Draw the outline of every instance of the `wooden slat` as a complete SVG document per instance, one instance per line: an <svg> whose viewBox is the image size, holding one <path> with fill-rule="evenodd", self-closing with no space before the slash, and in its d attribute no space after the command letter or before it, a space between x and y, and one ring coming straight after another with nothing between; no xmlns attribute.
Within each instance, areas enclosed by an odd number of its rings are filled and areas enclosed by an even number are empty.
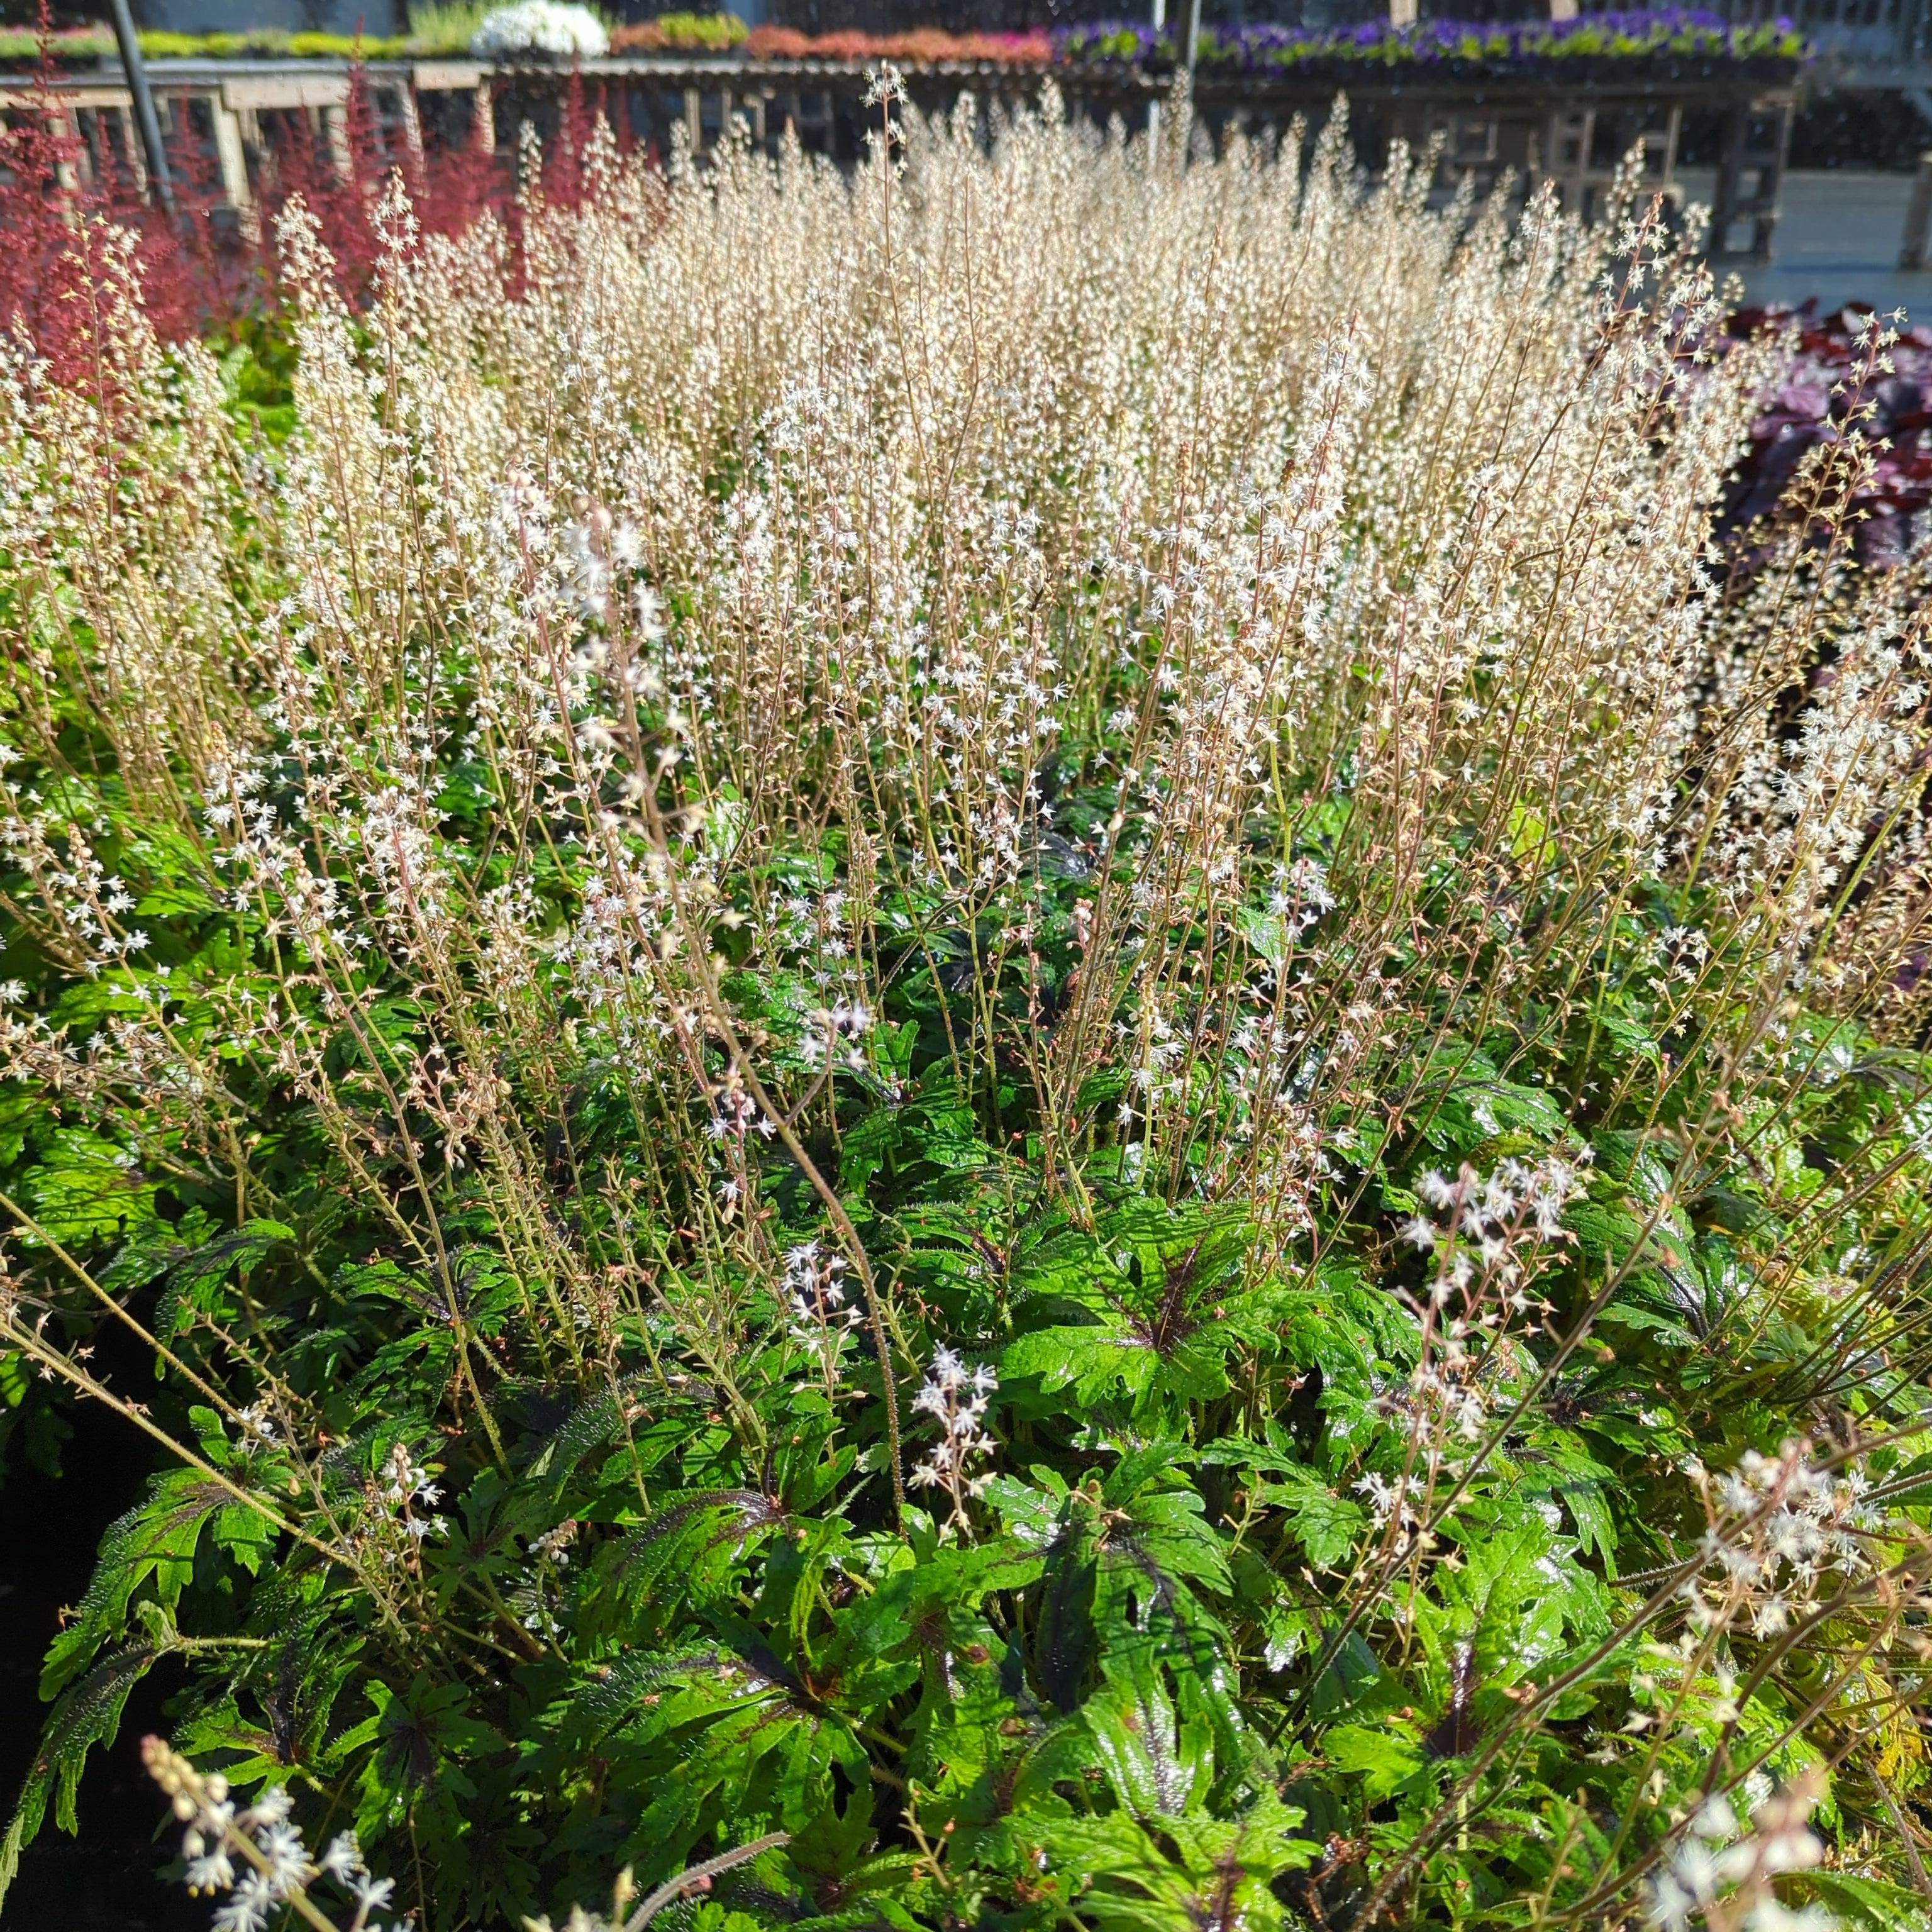
<svg viewBox="0 0 1932 1932"><path fill-rule="evenodd" d="M488 69L481 62L439 60L416 62L412 70L414 84L419 91L432 92L471 91L483 82Z"/></svg>
<svg viewBox="0 0 1932 1932"><path fill-rule="evenodd" d="M221 102L230 110L287 110L341 105L346 101L350 85L346 74L307 76L278 74L223 81L220 89Z"/></svg>

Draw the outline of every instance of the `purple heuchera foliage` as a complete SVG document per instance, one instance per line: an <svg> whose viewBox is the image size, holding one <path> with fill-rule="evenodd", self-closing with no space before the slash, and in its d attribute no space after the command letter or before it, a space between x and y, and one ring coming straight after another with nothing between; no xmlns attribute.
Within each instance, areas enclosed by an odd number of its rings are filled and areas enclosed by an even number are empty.
<svg viewBox="0 0 1932 1932"><path fill-rule="evenodd" d="M1822 317L1810 304L1802 308L1746 309L1732 318L1728 333L1739 338L1766 327L1797 324L1796 358L1753 424L1750 446L1724 511L1722 527L1733 533L1773 513L1799 460L1810 448L1851 434L1880 445L1870 482L1855 496L1855 506L1869 514L1852 526L1856 555L1868 568L1898 563L1924 528L1924 518L1932 505L1932 328L1916 327L1904 331L1889 352L1894 370L1855 394L1853 379L1864 358L1850 309ZM1869 405L1873 413L1857 422L1849 420L1852 411Z"/></svg>

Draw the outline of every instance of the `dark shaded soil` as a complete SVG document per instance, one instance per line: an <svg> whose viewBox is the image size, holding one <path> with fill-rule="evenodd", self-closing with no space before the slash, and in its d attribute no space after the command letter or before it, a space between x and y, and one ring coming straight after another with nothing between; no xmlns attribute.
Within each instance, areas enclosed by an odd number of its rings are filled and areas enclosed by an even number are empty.
<svg viewBox="0 0 1932 1932"><path fill-rule="evenodd" d="M138 1500L150 1457L145 1445L119 1418L85 1404L69 1415L74 1433L62 1450L62 1474L54 1478L13 1458L0 1485L0 1832L10 1816L46 1712L37 1690L40 1659L58 1628L60 1612L84 1592L100 1534L110 1522ZM138 1759L142 1733L166 1728L160 1706L168 1685L152 1678L135 1690L114 1745L94 1755L80 1792L78 1838L56 1830L51 1817L23 1856L20 1872L0 1913L5 1932L205 1932L211 1909L154 1875L172 1852L155 1835L164 1811Z"/></svg>

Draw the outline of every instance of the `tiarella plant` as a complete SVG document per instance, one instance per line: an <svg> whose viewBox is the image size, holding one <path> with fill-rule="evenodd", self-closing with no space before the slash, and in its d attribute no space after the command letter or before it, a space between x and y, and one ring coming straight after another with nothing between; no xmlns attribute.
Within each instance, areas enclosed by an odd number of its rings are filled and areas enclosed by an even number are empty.
<svg viewBox="0 0 1932 1932"><path fill-rule="evenodd" d="M352 314L301 206L280 224L292 407L260 414L257 364L155 339L129 254L106 247L63 380L15 338L0 376L0 606L7 617L4 1372L15 1450L47 1442L63 1401L106 1405L154 1472L46 1659L47 1729L3 1862L77 1794L139 1679L160 1678L175 1737L148 1750L229 1928L414 1916L420 1928L607 1922L1208 1932L1262 1928L1923 1924L1928 1294L1924 552L1868 570L1850 544L1874 446L1820 438L1771 520L1726 559L1712 535L1780 342L1730 344L1695 248L1624 200L1594 236L1552 205L1436 212L1406 158L1365 188L1336 123L1317 146L1174 165L1060 125L1049 106L982 146L970 124L886 130L855 179L789 152L658 173L592 146L583 203L426 236L393 190L369 306ZM1885 381L1888 337L1868 326L1844 379L1861 397Z"/></svg>

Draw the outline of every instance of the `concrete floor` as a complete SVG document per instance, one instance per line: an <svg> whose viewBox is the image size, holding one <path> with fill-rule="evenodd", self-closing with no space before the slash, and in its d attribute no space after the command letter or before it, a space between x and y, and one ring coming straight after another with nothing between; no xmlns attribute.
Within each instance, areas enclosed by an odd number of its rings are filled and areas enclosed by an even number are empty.
<svg viewBox="0 0 1932 1932"><path fill-rule="evenodd" d="M1885 310L1903 307L1913 321L1932 321L1932 271L1901 274L1896 266L1912 182L1908 175L1846 172L1787 173L1772 266L1742 271L1747 302L1797 303L1816 295L1826 310L1857 299ZM1682 176L1688 199L1708 202L1714 182L1712 171L1685 170Z"/></svg>

